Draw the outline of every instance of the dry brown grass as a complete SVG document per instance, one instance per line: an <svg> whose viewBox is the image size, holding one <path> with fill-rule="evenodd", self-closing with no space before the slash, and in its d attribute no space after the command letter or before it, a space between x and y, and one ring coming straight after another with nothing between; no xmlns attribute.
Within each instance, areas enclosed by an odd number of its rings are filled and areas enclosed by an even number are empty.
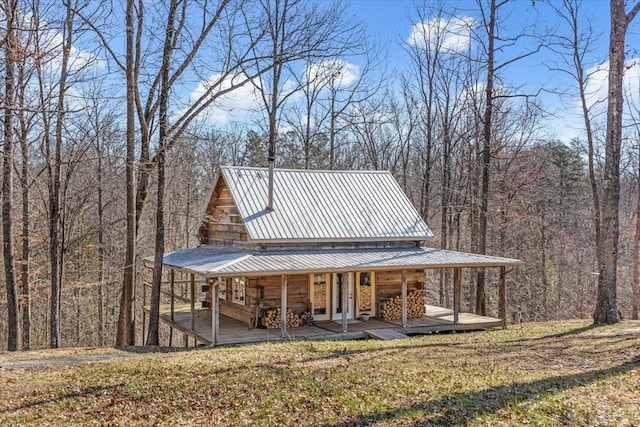
<svg viewBox="0 0 640 427"><path fill-rule="evenodd" d="M296 342L122 357L131 353L118 350L89 350L89 356L106 351L118 359L95 362L33 367L15 365L21 354L0 354L0 363L12 362L11 369L0 369L0 424L7 425L321 425L325 426L388 425L640 425L640 321L593 329L584 321L531 324L521 328L474 333L423 336L397 341ZM77 357L84 352L77 350L25 354L26 358Z"/></svg>

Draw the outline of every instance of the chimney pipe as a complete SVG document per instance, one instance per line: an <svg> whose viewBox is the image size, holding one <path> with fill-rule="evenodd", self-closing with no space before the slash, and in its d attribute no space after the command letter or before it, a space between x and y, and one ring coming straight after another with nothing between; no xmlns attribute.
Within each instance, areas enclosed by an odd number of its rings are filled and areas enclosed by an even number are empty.
<svg viewBox="0 0 640 427"><path fill-rule="evenodd" d="M269 169L268 176L268 198L266 210L273 211L273 198L274 176L274 167L275 157L271 155L268 159L268 165Z"/></svg>

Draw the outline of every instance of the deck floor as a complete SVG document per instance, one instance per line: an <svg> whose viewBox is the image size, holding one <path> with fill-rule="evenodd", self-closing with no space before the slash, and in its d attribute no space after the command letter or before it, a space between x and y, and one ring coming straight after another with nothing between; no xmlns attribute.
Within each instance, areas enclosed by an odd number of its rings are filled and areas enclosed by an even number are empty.
<svg viewBox="0 0 640 427"><path fill-rule="evenodd" d="M393 320L371 319L367 321L349 321L347 334L342 332L342 324L338 321L318 322L314 325L295 328L287 328L287 336L283 339L280 329L251 329L244 323L220 314L219 334L217 344L226 345L262 342L274 342L288 340L355 339L368 337L366 330L384 329L397 331L406 334L412 334L460 330L479 330L493 328L502 326L502 319L466 313L459 313L458 325L453 322L453 310L435 306L425 305L425 316L417 319L408 319L406 328L402 328L402 320ZM169 305L162 305L161 310L161 320L182 332L186 333L200 343L207 345L211 344L212 332L211 311L207 309L196 309L193 313L193 329L190 306L181 304L174 307L174 314L172 319Z"/></svg>

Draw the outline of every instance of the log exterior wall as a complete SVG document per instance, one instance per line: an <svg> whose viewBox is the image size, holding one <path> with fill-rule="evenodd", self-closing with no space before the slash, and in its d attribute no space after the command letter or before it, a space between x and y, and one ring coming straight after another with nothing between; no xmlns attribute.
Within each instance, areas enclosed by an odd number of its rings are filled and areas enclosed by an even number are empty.
<svg viewBox="0 0 640 427"><path fill-rule="evenodd" d="M241 321L249 325L257 313L262 316L265 309L281 307L281 276L277 276L251 277L246 279L245 304L239 304L232 301L232 280L226 280L222 290L226 290L227 300L220 300L220 313ZM297 313L301 313L310 310L309 275L288 275L287 296L287 307ZM375 273L376 316L379 316L379 305L385 300L401 294L402 278L401 271L384 271ZM408 270L407 275L407 293L424 289L425 274L423 270Z"/></svg>
<svg viewBox="0 0 640 427"><path fill-rule="evenodd" d="M376 301L380 302L384 300L401 294L402 276L401 271L384 271L376 273ZM424 270L407 270L407 293L410 293L415 290L422 290L424 285L425 279Z"/></svg>
<svg viewBox="0 0 640 427"><path fill-rule="evenodd" d="M226 290L227 300L220 300L220 314L242 321L249 325L257 312L261 317L263 309L281 307L281 276L277 276L256 277L246 278L245 299L245 305L239 304L232 301L232 283L230 279L225 281L223 290ZM308 274L288 276L287 297L287 307L298 313L308 311L310 307L309 286ZM256 309L260 304L260 310Z"/></svg>

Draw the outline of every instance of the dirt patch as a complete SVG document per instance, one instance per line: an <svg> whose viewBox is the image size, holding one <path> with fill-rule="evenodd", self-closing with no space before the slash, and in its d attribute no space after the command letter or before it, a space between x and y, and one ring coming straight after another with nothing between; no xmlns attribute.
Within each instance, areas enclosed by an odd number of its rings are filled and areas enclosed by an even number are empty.
<svg viewBox="0 0 640 427"><path fill-rule="evenodd" d="M88 362L101 361L133 357L136 355L122 354L104 354L100 355L92 355L72 357L65 357L45 359L37 359L9 362L2 364L2 368L6 370L22 369L27 368L39 368L64 365L70 365Z"/></svg>

